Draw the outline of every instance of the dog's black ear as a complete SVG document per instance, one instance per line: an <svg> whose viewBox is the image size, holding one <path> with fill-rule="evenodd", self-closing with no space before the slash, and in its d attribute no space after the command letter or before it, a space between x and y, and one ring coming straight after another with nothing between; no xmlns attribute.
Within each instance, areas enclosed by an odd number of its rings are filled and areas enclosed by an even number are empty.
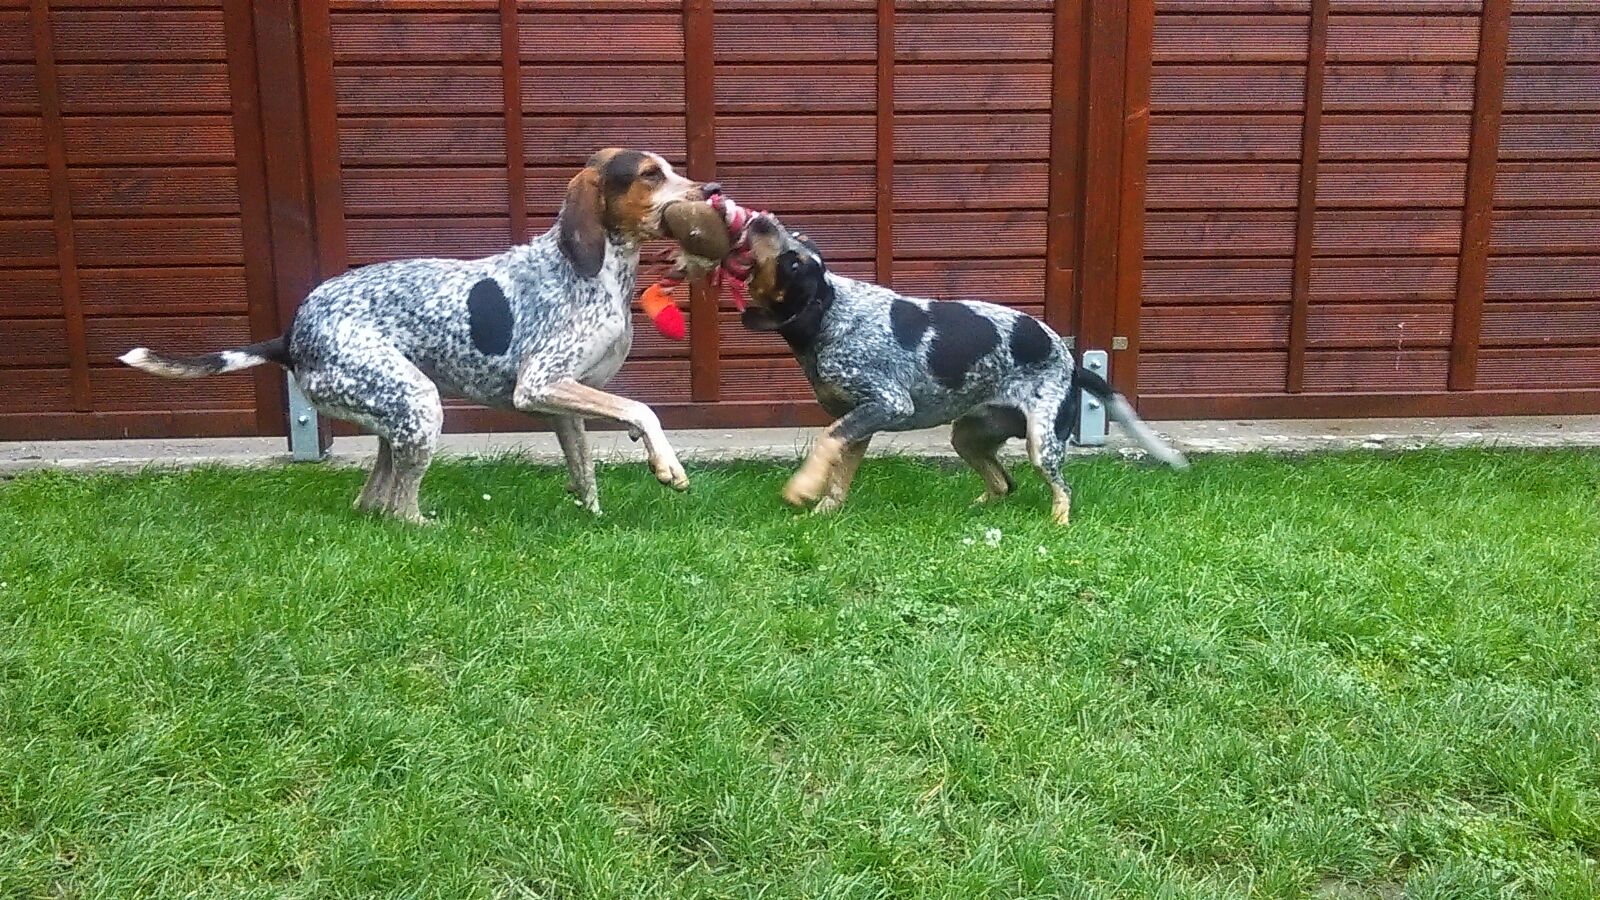
<svg viewBox="0 0 1600 900"><path fill-rule="evenodd" d="M744 327L754 331L770 332L779 330L788 321L779 318L771 311L762 307L748 306L741 314L741 322Z"/></svg>
<svg viewBox="0 0 1600 900"><path fill-rule="evenodd" d="M592 278L598 274L603 263L606 242L603 219L603 198L599 171L591 167L581 171L570 181L559 217L559 247L581 277Z"/></svg>

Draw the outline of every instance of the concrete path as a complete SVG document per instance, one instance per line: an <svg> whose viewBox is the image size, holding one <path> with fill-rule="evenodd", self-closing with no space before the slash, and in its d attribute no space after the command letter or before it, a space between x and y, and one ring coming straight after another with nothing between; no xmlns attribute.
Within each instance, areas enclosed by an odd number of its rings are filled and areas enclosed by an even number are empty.
<svg viewBox="0 0 1600 900"><path fill-rule="evenodd" d="M1180 448L1191 453L1294 452L1361 448L1402 450L1429 447L1487 446L1517 448L1600 447L1600 416L1409 419L1214 421L1174 421L1153 423ZM236 465L273 465L289 462L284 438L190 439L35 442L0 442L0 476L49 467L129 471L151 466ZM670 432L669 437L679 455L688 460L772 459L793 460L804 454L818 429L699 430ZM546 433L445 435L442 452L448 456L518 455L536 463L559 463L560 454L553 435ZM947 428L881 437L873 443L874 455L952 456ZM597 458L608 461L641 461L644 452L620 431L591 432ZM368 437L336 438L329 463L351 465L366 464L375 452L375 439ZM1116 452L1137 453L1115 427L1107 448L1075 448L1076 453ZM1020 441L1007 446L1014 457L1022 454Z"/></svg>

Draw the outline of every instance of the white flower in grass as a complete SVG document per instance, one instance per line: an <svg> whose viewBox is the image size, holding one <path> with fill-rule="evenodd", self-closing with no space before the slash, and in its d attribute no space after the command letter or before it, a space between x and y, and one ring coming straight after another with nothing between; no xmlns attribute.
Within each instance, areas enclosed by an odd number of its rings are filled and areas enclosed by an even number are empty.
<svg viewBox="0 0 1600 900"><path fill-rule="evenodd" d="M987 546L992 547L997 547L1001 542L1003 535L1001 530L997 528L990 528L985 531L983 539Z"/></svg>
<svg viewBox="0 0 1600 900"><path fill-rule="evenodd" d="M1037 549L1039 556L1044 557L1048 556L1049 552L1048 548L1044 545L1039 545Z"/></svg>
<svg viewBox="0 0 1600 900"><path fill-rule="evenodd" d="M962 544L968 546L972 546L975 542L971 536L962 538Z"/></svg>
<svg viewBox="0 0 1600 900"><path fill-rule="evenodd" d="M481 498L485 501L490 501L492 496L488 493L484 493Z"/></svg>

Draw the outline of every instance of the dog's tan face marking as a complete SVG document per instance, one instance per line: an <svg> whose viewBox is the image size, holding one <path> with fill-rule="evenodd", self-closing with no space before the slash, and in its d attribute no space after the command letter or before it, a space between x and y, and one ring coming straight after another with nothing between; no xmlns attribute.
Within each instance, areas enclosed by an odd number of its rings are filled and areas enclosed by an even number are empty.
<svg viewBox="0 0 1600 900"><path fill-rule="evenodd" d="M638 241L661 236L661 212L672 202L683 200L704 200L701 185L678 174L667 160L654 153L611 149L599 152L590 164L602 173L606 204L607 227Z"/></svg>

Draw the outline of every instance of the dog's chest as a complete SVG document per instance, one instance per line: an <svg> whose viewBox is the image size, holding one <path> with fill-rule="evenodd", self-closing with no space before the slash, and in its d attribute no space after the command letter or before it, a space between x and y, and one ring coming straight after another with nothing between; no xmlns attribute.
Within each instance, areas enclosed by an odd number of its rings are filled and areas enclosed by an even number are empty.
<svg viewBox="0 0 1600 900"><path fill-rule="evenodd" d="M599 276L600 294L596 302L585 308L583 318L589 319L574 331L584 336L577 355L577 380L591 386L603 386L619 371L631 349L633 330L630 310L635 278L635 258L613 249L608 254Z"/></svg>

